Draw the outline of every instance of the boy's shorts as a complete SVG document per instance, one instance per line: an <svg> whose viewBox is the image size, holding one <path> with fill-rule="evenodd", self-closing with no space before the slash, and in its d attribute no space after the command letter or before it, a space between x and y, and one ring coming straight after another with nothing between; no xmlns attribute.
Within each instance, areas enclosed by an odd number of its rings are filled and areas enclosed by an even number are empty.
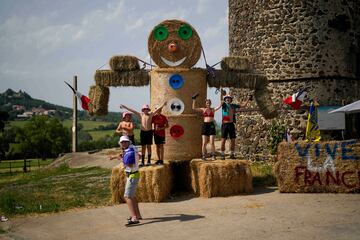
<svg viewBox="0 0 360 240"><path fill-rule="evenodd" d="M165 135L164 137L154 134L154 141L156 145L165 144Z"/></svg>
<svg viewBox="0 0 360 240"><path fill-rule="evenodd" d="M232 139L236 138L235 126L233 122L229 122L231 123L223 123L221 127L221 138L223 138L227 139L229 135L230 139Z"/></svg>
<svg viewBox="0 0 360 240"><path fill-rule="evenodd" d="M134 197L136 193L136 191L138 184L140 178L127 178L126 184L125 186L124 197L129 198Z"/></svg>
<svg viewBox="0 0 360 240"><path fill-rule="evenodd" d="M140 135L140 139L141 145L152 145L153 141L152 143L153 139L152 141L153 136L153 132L152 130L146 131L141 130Z"/></svg>

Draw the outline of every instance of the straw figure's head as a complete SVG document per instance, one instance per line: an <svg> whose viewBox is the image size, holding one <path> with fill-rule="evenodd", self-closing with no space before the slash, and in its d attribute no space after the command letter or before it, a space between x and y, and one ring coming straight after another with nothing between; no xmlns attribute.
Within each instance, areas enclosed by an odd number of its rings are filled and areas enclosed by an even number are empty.
<svg viewBox="0 0 360 240"><path fill-rule="evenodd" d="M148 41L148 50L153 61L161 68L190 68L196 64L200 57L201 53L201 41L195 29L189 24L183 21L177 20L165 20L154 27L149 36Z"/></svg>

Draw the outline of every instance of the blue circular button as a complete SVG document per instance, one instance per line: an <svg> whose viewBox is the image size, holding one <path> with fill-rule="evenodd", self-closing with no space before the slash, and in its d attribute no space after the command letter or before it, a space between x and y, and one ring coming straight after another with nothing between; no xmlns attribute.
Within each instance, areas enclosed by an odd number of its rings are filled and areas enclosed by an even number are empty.
<svg viewBox="0 0 360 240"><path fill-rule="evenodd" d="M169 79L169 85L174 89L179 89L183 86L184 82L183 78L179 74L176 74L172 75Z"/></svg>

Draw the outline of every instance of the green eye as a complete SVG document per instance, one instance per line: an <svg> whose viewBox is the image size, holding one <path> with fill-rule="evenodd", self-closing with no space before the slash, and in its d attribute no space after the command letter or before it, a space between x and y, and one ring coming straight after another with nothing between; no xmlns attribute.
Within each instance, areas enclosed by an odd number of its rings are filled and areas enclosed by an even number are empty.
<svg viewBox="0 0 360 240"><path fill-rule="evenodd" d="M165 40L168 36L168 32L167 28L161 25L157 26L154 30L154 36L156 40L161 41Z"/></svg>
<svg viewBox="0 0 360 240"><path fill-rule="evenodd" d="M178 33L179 37L184 40L186 40L190 38L192 36L193 32L191 27L187 25L183 25L179 28Z"/></svg>

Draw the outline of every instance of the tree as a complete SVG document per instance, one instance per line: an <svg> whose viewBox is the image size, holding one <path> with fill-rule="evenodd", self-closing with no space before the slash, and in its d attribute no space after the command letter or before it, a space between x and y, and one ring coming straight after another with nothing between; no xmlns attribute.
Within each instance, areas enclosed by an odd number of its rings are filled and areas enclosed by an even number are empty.
<svg viewBox="0 0 360 240"><path fill-rule="evenodd" d="M0 132L2 132L4 130L6 121L9 119L9 115L8 113L4 111L0 111Z"/></svg>
<svg viewBox="0 0 360 240"><path fill-rule="evenodd" d="M5 124L7 121L9 117L9 115L7 112L1 111L0 112L0 161L4 159L5 159L6 152L8 152L9 151L10 143L14 141L15 138L13 133L12 129L5 129Z"/></svg>
<svg viewBox="0 0 360 240"><path fill-rule="evenodd" d="M71 138L70 131L63 127L60 121L55 118L51 118L47 116L35 116L26 123L22 129L19 129L17 136L17 139L20 144L20 149L24 156L24 158L35 155L37 157L44 159L48 157L55 157L60 153L69 151L70 149Z"/></svg>

